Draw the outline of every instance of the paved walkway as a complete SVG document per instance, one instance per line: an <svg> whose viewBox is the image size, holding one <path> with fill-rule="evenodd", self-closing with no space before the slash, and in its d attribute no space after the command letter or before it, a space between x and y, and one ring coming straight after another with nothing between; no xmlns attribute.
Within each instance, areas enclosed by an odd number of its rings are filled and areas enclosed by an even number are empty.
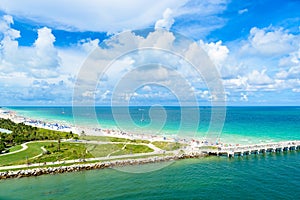
<svg viewBox="0 0 300 200"><path fill-rule="evenodd" d="M98 144L124 144L123 148L125 148L127 144L139 145L143 145L147 146L152 149L153 149L153 152L147 153L126 154L126 155L111 156L114 152L104 157L92 158L88 158L84 160L82 159L69 160L52 162L40 163L36 163L28 165L27 164L10 166L6 166L0 167L0 170L4 170L15 169L31 167L40 167L52 165L63 164L70 164L87 161L85 162L96 161L102 161L116 159L131 158L143 156L149 156L158 154L171 153L175 153L178 151L165 151L161 149L150 143L142 143L122 142L111 142L99 141L95 141L77 140L79 141L77 141L69 140L64 142L68 142L75 143ZM23 148L17 151L1 155L8 155L14 153L15 153L26 150L28 147L26 144L31 142L29 142L22 144ZM43 147L40 148L44 151L42 152L48 151ZM41 156L43 154L39 154L33 158ZM38 141L41 142L50 142L48 141Z"/></svg>
<svg viewBox="0 0 300 200"><path fill-rule="evenodd" d="M66 164L73 164L81 162L100 161L114 160L119 159L127 158L131 158L143 156L153 156L158 154L159 153L163 154L164 153L168 154L169 153L173 153L177 151L165 151L159 152L153 151L155 152L145 153L130 154L124 155L114 156L106 157L90 158L84 159L86 160L80 159L71 160L61 161L52 162L40 163L36 163L28 165L27 164L10 166L6 166L0 167L0 170L8 170L24 168L31 167L43 167L51 165Z"/></svg>
<svg viewBox="0 0 300 200"><path fill-rule="evenodd" d="M13 154L26 150L28 148L27 144L28 142L21 144L22 148L22 149L16 151L10 152L4 154L0 154L0 156L3 156Z"/></svg>
<svg viewBox="0 0 300 200"><path fill-rule="evenodd" d="M43 141L32 141L21 144L22 148L22 149L15 151L2 154L0 154L0 156L4 156L17 153L25 150L29 147L27 145L28 143L41 142L56 142L56 140L47 140ZM44 151L43 148L45 147L42 147L43 152ZM68 141L66 140L61 140L64 141Z"/></svg>

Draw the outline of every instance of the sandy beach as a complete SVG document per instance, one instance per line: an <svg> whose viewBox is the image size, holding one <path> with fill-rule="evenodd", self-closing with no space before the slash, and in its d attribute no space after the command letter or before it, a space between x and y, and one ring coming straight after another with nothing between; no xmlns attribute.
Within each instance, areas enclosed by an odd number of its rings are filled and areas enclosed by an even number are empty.
<svg viewBox="0 0 300 200"><path fill-rule="evenodd" d="M183 143L194 142L199 144L203 141L186 138L180 138L175 135L167 135L169 136L161 135L137 134L130 133L121 131L122 130L109 129L95 128L80 126L75 126L68 124L64 124L59 122L57 123L44 121L37 119L30 118L18 115L16 112L6 109L0 108L0 118L9 119L16 123L22 123L36 127L41 128L58 131L67 132L71 132L80 135L84 134L90 136L106 136L122 138L131 139L131 140L136 139L154 141L178 142Z"/></svg>

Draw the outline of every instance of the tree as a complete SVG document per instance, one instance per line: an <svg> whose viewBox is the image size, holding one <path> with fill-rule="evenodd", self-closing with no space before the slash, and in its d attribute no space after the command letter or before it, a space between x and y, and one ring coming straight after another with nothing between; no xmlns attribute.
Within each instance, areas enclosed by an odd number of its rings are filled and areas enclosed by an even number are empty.
<svg viewBox="0 0 300 200"><path fill-rule="evenodd" d="M58 135L58 149L57 149L59 153L60 149L60 146L61 142L60 135Z"/></svg>
<svg viewBox="0 0 300 200"><path fill-rule="evenodd" d="M5 151L6 146L4 142L2 141L0 141L0 154L4 149Z"/></svg>
<svg viewBox="0 0 300 200"><path fill-rule="evenodd" d="M83 131L82 129L81 136L86 136L84 129Z"/></svg>

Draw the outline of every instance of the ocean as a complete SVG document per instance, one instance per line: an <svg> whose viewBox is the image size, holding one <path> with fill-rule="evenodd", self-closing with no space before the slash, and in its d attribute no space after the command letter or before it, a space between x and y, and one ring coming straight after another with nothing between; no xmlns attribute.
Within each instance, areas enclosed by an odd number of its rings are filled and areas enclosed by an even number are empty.
<svg viewBox="0 0 300 200"><path fill-rule="evenodd" d="M128 173L115 169L96 170L54 175L6 180L0 180L0 199L128 199L298 199L300 195L300 155L298 150L289 152L271 153L232 158L222 157L209 157L197 159L190 159L177 161L162 169L146 173ZM300 140L300 107L227 107L226 112L226 117L221 136L222 141L234 143L253 143L263 141ZM137 131L141 127L147 127L152 134L156 133L158 128L163 132L180 135L189 134L193 129L195 138L204 136L209 128L211 112L209 107L203 107L199 108L200 119L196 132L193 124L184 126L184 130L180 128L181 108L177 107L165 107L166 116L164 126L149 126L152 120L160 117L148 113L150 107L130 107L129 111L131 118L123 117L120 123L129 124L128 128ZM18 113L28 117L60 122L74 123L71 107L11 107ZM96 107L97 122L102 127L110 128L118 127L110 107ZM89 126L98 126L88 113L82 112L76 123ZM151 165L144 166L132 166L131 172L143 167L151 167ZM180 129L180 133L176 131Z"/></svg>
<svg viewBox="0 0 300 200"><path fill-rule="evenodd" d="M300 195L300 171L299 152L285 152L283 153L237 157L230 159L226 157L210 157L199 159L190 159L178 161L160 170L147 173L127 173L113 169L95 170L53 175L45 175L38 177L33 177L0 181L0 199L7 200L32 199L32 200L69 199L164 199L266 199L298 199ZM141 166L134 166L136 168Z"/></svg>
<svg viewBox="0 0 300 200"><path fill-rule="evenodd" d="M87 107L82 107L77 110L74 117L72 107L10 107L8 108L15 111L19 114L31 118L61 123L65 123L74 125L105 128L112 128L134 133L169 135L177 135L182 137L189 136L189 137L202 138L206 136L211 124L211 107L174 107L168 106L161 109L160 107L156 109L152 107L137 107L133 106L128 108L121 107L114 110L110 107L97 107L93 108ZM223 128L220 134L221 141L228 143L245 143L270 142L284 140L295 140L300 139L300 107L294 106L289 107L226 107L226 117L224 121L212 121Z"/></svg>

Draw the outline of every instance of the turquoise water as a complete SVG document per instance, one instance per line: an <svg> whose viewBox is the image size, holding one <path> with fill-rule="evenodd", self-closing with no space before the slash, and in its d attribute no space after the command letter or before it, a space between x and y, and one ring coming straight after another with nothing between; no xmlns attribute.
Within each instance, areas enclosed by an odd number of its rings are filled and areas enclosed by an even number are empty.
<svg viewBox="0 0 300 200"><path fill-rule="evenodd" d="M186 107L182 108L178 107L164 107L165 115L157 110L150 107L129 107L130 118L125 113L126 108L121 107L116 109L115 113L113 113L111 107L95 107L96 118L92 117L93 108L82 107L76 116L76 124L84 126L108 128L117 128L129 132L148 134L175 134L182 136L205 137L209 128L211 117L211 111L210 107L199 107L201 108ZM262 141L266 141L293 140L300 139L300 107L226 107L226 116L223 129L221 133L221 140L225 142L236 143L254 143ZM74 124L74 117L71 107L13 107L11 108L20 114L29 117L49 121L62 122ZM181 118L183 111L187 113L184 119ZM199 114L200 118L199 121L195 114ZM161 125L160 123L165 121L166 122ZM222 121L218 122L215 123L222 123Z"/></svg>
<svg viewBox="0 0 300 200"><path fill-rule="evenodd" d="M0 199L94 199L298 199L300 195L300 156L299 151L295 152L274 153L237 157L230 159L226 157L212 157L200 159L191 159L178 161L160 170L141 174L127 173L114 169L97 170L73 173L7 180L0 181ZM223 131L221 137L230 142L252 142L270 140L270 141L300 139L300 107L228 107ZM72 107L15 107L11 108L25 116L53 121L62 121L73 124ZM156 126L148 127L151 122L148 112L150 108L130 107L130 115L135 124L132 124L120 109L121 121L134 131L138 127L145 127L151 131L155 132ZM174 134L179 128L181 111L180 107L165 107L167 117L162 130ZM101 127L117 127L110 107L96 107L97 119ZM209 107L201 107L199 112L200 116L200 121L197 126L196 136L203 136L208 129L211 111ZM83 108L77 122L82 125L97 126L89 114L88 108ZM184 127L180 134L187 134L194 128L192 123L194 116L190 116L191 124ZM154 116L152 112L152 119L157 120L161 115ZM132 170L138 170L141 166L134 166Z"/></svg>
<svg viewBox="0 0 300 200"><path fill-rule="evenodd" d="M230 159L223 157L214 157L199 159L193 159L178 161L163 169L147 173L139 174L126 173L113 169L97 170L55 175L44 175L44 176L0 181L0 199L10 200L29 199L37 199L41 200L46 199L298 199L300 195L300 164L299 160L300 156L299 152L287 152L275 154L254 155Z"/></svg>

